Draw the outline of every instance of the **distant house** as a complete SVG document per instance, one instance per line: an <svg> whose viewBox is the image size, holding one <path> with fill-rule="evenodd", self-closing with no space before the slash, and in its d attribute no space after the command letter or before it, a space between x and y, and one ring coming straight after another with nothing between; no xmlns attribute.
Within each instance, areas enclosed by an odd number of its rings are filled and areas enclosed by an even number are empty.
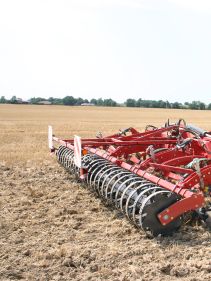
<svg viewBox="0 0 211 281"><path fill-rule="evenodd" d="M81 106L95 106L95 104L91 103L82 103Z"/></svg>
<svg viewBox="0 0 211 281"><path fill-rule="evenodd" d="M36 104L45 105L49 105L53 104L49 101L48 101L42 100L44 101L40 101Z"/></svg>
<svg viewBox="0 0 211 281"><path fill-rule="evenodd" d="M16 101L18 104L22 104L23 102L24 101L20 98L17 98Z"/></svg>
<svg viewBox="0 0 211 281"><path fill-rule="evenodd" d="M29 104L29 102L27 101L22 100L21 98L17 98L16 101L17 104Z"/></svg>

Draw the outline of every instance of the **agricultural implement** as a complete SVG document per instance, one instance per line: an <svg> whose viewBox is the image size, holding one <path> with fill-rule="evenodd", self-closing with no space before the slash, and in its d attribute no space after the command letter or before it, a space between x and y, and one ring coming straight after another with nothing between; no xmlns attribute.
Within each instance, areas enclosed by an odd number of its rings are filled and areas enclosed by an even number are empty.
<svg viewBox="0 0 211 281"><path fill-rule="evenodd" d="M155 236L172 234L185 222L194 217L208 224L211 219L210 215L211 175L211 132L207 132L192 125L186 125L185 120L181 119L174 124L167 123L160 128L150 125L146 126L144 131L140 132L133 128L129 128L104 138L100 132L95 138L81 138L77 136L72 139L60 139L52 134L52 127L49 125L49 147L52 153L56 154L58 161L65 167L67 171L74 174L78 179L82 181L104 201L120 210L134 225ZM53 146L57 142L57 147Z"/></svg>

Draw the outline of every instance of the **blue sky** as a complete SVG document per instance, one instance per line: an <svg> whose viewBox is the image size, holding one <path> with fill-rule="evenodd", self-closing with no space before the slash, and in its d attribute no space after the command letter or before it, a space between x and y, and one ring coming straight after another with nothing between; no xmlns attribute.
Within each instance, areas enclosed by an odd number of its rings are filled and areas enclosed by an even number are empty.
<svg viewBox="0 0 211 281"><path fill-rule="evenodd" d="M8 98L14 95L27 99L34 96L51 97L63 97L67 95L85 98L106 98L110 97L121 103L128 98L157 99L182 102L196 100L200 100L207 103L211 103L211 1L205 0L113 0L86 0L30 0L24 1L6 0L0 0L0 96L4 95Z"/></svg>

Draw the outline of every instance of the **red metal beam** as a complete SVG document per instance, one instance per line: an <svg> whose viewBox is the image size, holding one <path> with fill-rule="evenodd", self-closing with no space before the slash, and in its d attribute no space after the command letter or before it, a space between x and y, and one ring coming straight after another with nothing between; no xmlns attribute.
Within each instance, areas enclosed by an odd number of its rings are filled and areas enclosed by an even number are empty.
<svg viewBox="0 0 211 281"><path fill-rule="evenodd" d="M121 167L132 172L133 173L138 175L168 190L176 193L181 196L186 198L191 196L194 194L188 189L180 186L179 188L178 186L158 177L138 168L123 161L119 160L115 157L111 156L106 152L101 151L103 150L98 150L94 148L87 148L88 151L108 160L109 161L116 164Z"/></svg>
<svg viewBox="0 0 211 281"><path fill-rule="evenodd" d="M162 171L172 172L176 172L182 174L189 174L193 173L193 170L191 169L189 169L178 167L167 165L154 163L150 163L150 166L154 167Z"/></svg>
<svg viewBox="0 0 211 281"><path fill-rule="evenodd" d="M169 223L175 219L186 212L198 209L198 208L203 206L204 202L204 197L202 193L197 193L199 194L194 194L191 196L187 198L184 198L171 205L171 206L160 213L158 214L158 218L163 225L165 225Z"/></svg>
<svg viewBox="0 0 211 281"><path fill-rule="evenodd" d="M163 162L163 164L168 165L174 165L172 166L177 165L177 166L180 165L186 165L191 162L194 158L203 158L203 156L201 155L189 155L187 156L183 155L183 156L171 159Z"/></svg>
<svg viewBox="0 0 211 281"><path fill-rule="evenodd" d="M82 146L91 146L96 147L113 145L120 146L140 145L150 145L155 144L159 145L164 144L176 144L177 142L177 140L173 139L169 139L165 138L161 139L159 138L158 140L154 139L142 140L127 140L127 141L111 139L103 140L99 139L87 140L82 139ZM72 144L74 143L74 140L63 140L64 142Z"/></svg>

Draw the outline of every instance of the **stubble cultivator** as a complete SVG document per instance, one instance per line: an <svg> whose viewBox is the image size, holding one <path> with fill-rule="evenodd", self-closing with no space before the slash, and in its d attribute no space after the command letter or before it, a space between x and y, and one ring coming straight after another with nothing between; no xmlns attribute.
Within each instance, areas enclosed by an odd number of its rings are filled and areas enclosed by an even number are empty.
<svg viewBox="0 0 211 281"><path fill-rule="evenodd" d="M191 125L187 125L181 118L177 123L173 124L166 123L163 127L157 128L149 124L144 131L140 132L133 128L129 128L111 136L103 137L100 132L95 138L87 138L81 139L77 136L73 139L61 139L52 135L52 127L49 126L49 147L56 155L59 162L65 167L68 172L75 174L77 178L83 181L104 201L120 210L134 225L155 236L160 235L169 235L177 230L187 218L194 217L205 222L210 222L211 169L211 133ZM54 147L54 143L59 144L58 148Z"/></svg>

